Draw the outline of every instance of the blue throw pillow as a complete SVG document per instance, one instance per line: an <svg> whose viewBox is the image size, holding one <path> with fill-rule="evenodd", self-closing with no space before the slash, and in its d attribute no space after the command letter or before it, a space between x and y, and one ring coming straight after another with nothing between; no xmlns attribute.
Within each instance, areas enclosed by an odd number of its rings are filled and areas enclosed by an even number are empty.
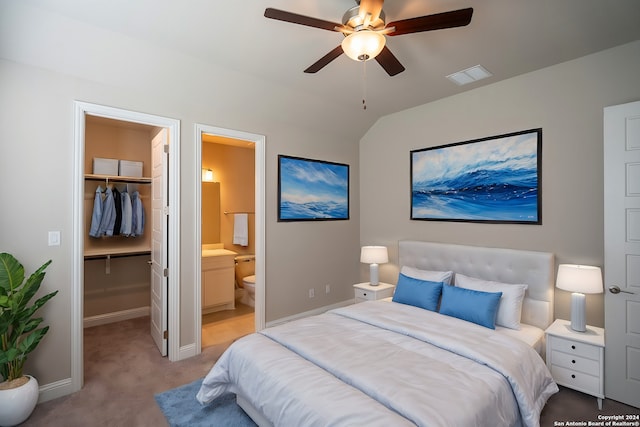
<svg viewBox="0 0 640 427"><path fill-rule="evenodd" d="M422 308L432 311L435 311L438 305L443 286L443 282L436 282L419 280L400 273L392 301Z"/></svg>
<svg viewBox="0 0 640 427"><path fill-rule="evenodd" d="M442 290L442 298L439 312L442 314L459 318L494 330L498 306L503 292L485 292L451 286L444 286Z"/></svg>

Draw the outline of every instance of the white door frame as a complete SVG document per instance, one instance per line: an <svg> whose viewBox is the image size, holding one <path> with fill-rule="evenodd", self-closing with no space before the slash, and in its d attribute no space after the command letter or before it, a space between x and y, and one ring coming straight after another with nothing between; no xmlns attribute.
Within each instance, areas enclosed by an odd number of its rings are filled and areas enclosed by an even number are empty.
<svg viewBox="0 0 640 427"><path fill-rule="evenodd" d="M209 134L229 138L255 142L255 256L256 260L255 267L256 276L255 291L255 325L256 331L264 329L265 325L265 180L265 136L256 134L210 126L196 123L194 132L195 160L195 171L196 205L194 210L196 230L195 243L197 248L195 260L194 271L201 272L201 202L202 134ZM202 319L201 300L201 274L195 274L194 302L195 348L196 355L201 352Z"/></svg>
<svg viewBox="0 0 640 427"><path fill-rule="evenodd" d="M179 289L180 265L180 227L180 188L179 184L180 170L180 120L78 101L74 101L75 118L74 139L73 243L71 330L71 384L72 392L80 390L84 382L83 361L83 302L84 280L84 208L85 116L89 115L167 128L169 132L169 144L170 148L169 163L170 174L168 183L170 196L168 237L170 242L168 272L168 329L170 333L168 352L168 358L172 361L178 360L180 337L179 319L180 297Z"/></svg>

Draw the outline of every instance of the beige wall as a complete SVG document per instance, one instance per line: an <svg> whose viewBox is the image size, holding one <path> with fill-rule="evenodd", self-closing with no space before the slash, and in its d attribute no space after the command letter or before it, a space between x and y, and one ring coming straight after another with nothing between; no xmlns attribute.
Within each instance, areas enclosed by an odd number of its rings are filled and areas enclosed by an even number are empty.
<svg viewBox="0 0 640 427"><path fill-rule="evenodd" d="M390 263L381 267L381 280L395 283L397 276L397 243L400 238L545 251L556 253L556 263L575 263L603 266L603 146L603 107L640 99L640 85L636 82L640 72L640 41L630 44L490 85L382 118L369 131L360 142L361 201L361 244L386 244L390 249ZM417 221L410 221L410 197L409 154L411 150L464 141L539 127L543 129L542 162L542 225L502 225ZM603 326L603 294L587 296L587 321L596 326ZM570 293L557 289L555 308L556 318L570 318ZM363 267L361 277L367 277Z"/></svg>
<svg viewBox="0 0 640 427"><path fill-rule="evenodd" d="M84 264L84 319L93 317L123 311L150 307L150 278L148 261L151 256L132 256L130 257L115 257L110 260L100 259L86 260Z"/></svg>
<svg viewBox="0 0 640 427"><path fill-rule="evenodd" d="M223 69L166 48L121 36L16 2L1 5L4 26L0 30L0 170L2 209L0 217L0 251L12 252L30 272L49 259L53 261L44 280L42 293L58 289L58 295L39 312L51 329L27 362L26 372L35 375L43 386L64 384L71 376L71 345L72 279L74 264L72 243L77 230L73 230L74 146L74 99L178 119L181 123L180 180L181 201L180 248L180 347L195 343L194 298L196 239L195 195L201 179L200 164L195 165L194 123L266 135L266 179L264 183L266 199L266 320L270 321L348 299L352 296L351 284L358 280L359 217L358 140L343 117L342 106L320 102L302 92L256 79L251 75ZM285 154L351 164L351 219L347 221L315 223L276 223L277 154ZM318 122L303 127L289 118L289 109L303 110L312 116L321 111L334 115L330 125ZM47 233L54 230L61 231L61 246L47 246ZM313 286L317 297L309 299L307 290ZM324 292L325 283L333 286L328 296Z"/></svg>

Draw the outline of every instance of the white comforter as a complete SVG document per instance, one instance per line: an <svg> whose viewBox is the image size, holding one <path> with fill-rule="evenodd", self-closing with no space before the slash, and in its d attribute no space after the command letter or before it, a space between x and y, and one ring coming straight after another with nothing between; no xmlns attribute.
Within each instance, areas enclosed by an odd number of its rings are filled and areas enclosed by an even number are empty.
<svg viewBox="0 0 640 427"><path fill-rule="evenodd" d="M497 334L492 330L464 321L406 305L379 301L371 301L333 310L324 314L269 328L236 341L220 358L204 380L196 399L204 404L227 392L239 393L276 426L402 426L409 425L432 426L538 426L540 413L548 397L559 390L540 356L530 347L516 339Z"/></svg>

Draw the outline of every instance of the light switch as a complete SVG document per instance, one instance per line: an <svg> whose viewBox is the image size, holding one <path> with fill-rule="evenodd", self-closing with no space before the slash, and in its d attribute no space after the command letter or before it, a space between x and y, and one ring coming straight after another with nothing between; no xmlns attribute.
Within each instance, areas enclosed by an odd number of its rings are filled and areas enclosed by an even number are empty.
<svg viewBox="0 0 640 427"><path fill-rule="evenodd" d="M60 232L58 231L49 231L48 236L48 245L51 246L59 246L60 244Z"/></svg>

